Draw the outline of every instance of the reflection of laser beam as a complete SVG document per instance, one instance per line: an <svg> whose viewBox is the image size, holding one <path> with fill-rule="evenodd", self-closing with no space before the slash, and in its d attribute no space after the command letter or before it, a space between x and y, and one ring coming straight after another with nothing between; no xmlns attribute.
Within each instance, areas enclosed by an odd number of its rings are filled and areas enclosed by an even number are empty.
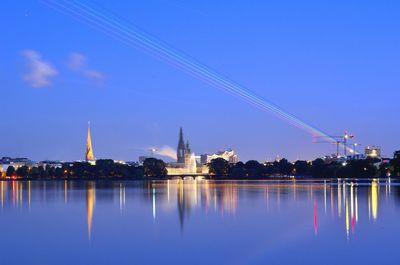
<svg viewBox="0 0 400 265"><path fill-rule="evenodd" d="M83 1L72 0L68 1L64 0L42 0L48 5L53 8L68 14L80 21L85 23L129 45L142 48L153 55L182 70L214 87L238 97L256 107L264 111L270 112L293 125L313 135L317 135L324 136L334 143L335 140L322 131L305 122L252 92L244 87L238 84L191 58L171 48L152 37L140 31L136 28L111 13L103 8L97 7L95 8L88 5Z"/></svg>

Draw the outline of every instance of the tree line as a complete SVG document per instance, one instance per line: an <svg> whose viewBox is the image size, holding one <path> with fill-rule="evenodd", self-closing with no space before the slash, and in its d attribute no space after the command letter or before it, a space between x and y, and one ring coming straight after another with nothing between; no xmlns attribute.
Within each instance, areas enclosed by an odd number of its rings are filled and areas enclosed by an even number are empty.
<svg viewBox="0 0 400 265"><path fill-rule="evenodd" d="M304 177L327 178L368 178L375 177L396 176L400 177L400 157L391 160L387 163L380 163L381 160L370 158L358 160L355 159L344 162L333 162L327 163L322 159L319 158L313 161L307 161L299 160L293 163L289 162L286 158L278 161L263 163L253 160L251 160L245 163L241 162L234 164L229 164L226 160L219 158L212 160L209 164L209 173L220 178L245 179L263 179L275 176L291 176Z"/></svg>
<svg viewBox="0 0 400 265"><path fill-rule="evenodd" d="M253 160L244 163L240 162L232 164L221 158L213 159L208 165L210 176L215 178L230 179L263 179L278 176L291 176L325 178L365 178L389 176L396 176L400 177L400 155L386 163L382 163L377 167L379 160L375 159L349 160L344 163L336 162L327 163L322 159L317 159L313 161L305 161L299 160L293 163L289 162L286 158L278 161L263 163ZM110 178L129 179L144 179L149 177L164 178L168 175L167 165L164 161L154 158L149 158L144 161L142 166L117 163L110 159L105 159L97 160L95 165L85 162L64 163L61 167L41 166L30 167L24 166L16 168L9 166L5 174L8 177L12 178L35 179L102 179Z"/></svg>

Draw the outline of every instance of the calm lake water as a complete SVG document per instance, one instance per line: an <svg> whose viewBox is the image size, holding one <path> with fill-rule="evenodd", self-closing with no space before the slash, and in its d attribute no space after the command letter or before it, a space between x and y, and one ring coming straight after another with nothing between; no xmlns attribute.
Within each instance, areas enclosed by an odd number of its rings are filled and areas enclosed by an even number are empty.
<svg viewBox="0 0 400 265"><path fill-rule="evenodd" d="M0 182L1 209L0 214L0 264L312 264L399 264L400 232L400 186L396 180L382 179L365 181L353 185L348 181L252 181L246 182L184 181L138 182L133 181L91 182L58 181Z"/></svg>

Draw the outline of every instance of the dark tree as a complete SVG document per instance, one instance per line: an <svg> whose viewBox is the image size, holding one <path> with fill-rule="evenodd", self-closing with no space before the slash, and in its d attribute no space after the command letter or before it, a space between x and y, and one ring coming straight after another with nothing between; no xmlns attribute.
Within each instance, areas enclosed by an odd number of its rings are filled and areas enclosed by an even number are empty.
<svg viewBox="0 0 400 265"><path fill-rule="evenodd" d="M23 166L19 167L16 171L16 175L19 177L25 178L29 176L29 168L26 166Z"/></svg>
<svg viewBox="0 0 400 265"><path fill-rule="evenodd" d="M6 174L6 176L11 177L15 175L15 168L13 166L9 166L7 169Z"/></svg>
<svg viewBox="0 0 400 265"><path fill-rule="evenodd" d="M314 177L324 177L328 170L328 166L323 159L319 158L315 160L314 160L311 165L311 175Z"/></svg>
<svg viewBox="0 0 400 265"><path fill-rule="evenodd" d="M390 164L393 176L400 176L400 151L396 151L395 154L394 158L391 160Z"/></svg>
<svg viewBox="0 0 400 265"><path fill-rule="evenodd" d="M165 163L162 160L154 158L148 158L144 161L143 165L144 171L145 176L150 177L160 177L165 176L168 174Z"/></svg>
<svg viewBox="0 0 400 265"><path fill-rule="evenodd" d="M284 175L291 175L293 172L293 164L287 161L289 160L285 159L281 159L281 160L277 162L276 161L279 172L277 173Z"/></svg>
<svg viewBox="0 0 400 265"><path fill-rule="evenodd" d="M208 165L209 169L209 173L219 177L227 176L229 168L229 162L222 158L215 158L217 159L212 159Z"/></svg>
<svg viewBox="0 0 400 265"><path fill-rule="evenodd" d="M263 172L264 174L263 165L259 163L260 162L253 160L249 160L251 161L246 162L245 167L247 172L247 176L251 178L262 178Z"/></svg>
<svg viewBox="0 0 400 265"><path fill-rule="evenodd" d="M245 165L243 162L239 162L231 166L229 170L229 175L233 178L238 179L242 179L246 178L247 173Z"/></svg>
<svg viewBox="0 0 400 265"><path fill-rule="evenodd" d="M310 176L311 167L309 163L306 161L305 161L300 160L296 161L293 167L294 167L293 173L297 176Z"/></svg>

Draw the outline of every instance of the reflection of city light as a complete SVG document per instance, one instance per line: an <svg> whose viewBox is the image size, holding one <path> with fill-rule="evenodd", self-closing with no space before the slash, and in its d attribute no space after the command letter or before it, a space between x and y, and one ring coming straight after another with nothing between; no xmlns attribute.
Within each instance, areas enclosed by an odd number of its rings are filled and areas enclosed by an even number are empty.
<svg viewBox="0 0 400 265"><path fill-rule="evenodd" d="M327 210L327 187L326 180L324 180L324 200L325 214Z"/></svg>
<svg viewBox="0 0 400 265"><path fill-rule="evenodd" d="M3 209L4 207L4 181L1 181L0 186L1 184L1 203Z"/></svg>
<svg viewBox="0 0 400 265"><path fill-rule="evenodd" d="M170 180L167 180L167 197L169 203L170 200Z"/></svg>
<svg viewBox="0 0 400 265"><path fill-rule="evenodd" d="M354 217L355 219L354 214L354 185L355 184L351 183L350 194L350 200L351 204L350 202L351 208L351 221L352 229L352 233L354 233L355 226Z"/></svg>
<svg viewBox="0 0 400 265"><path fill-rule="evenodd" d="M334 213L334 195L333 188L334 187L330 186L331 204L331 214L333 217Z"/></svg>
<svg viewBox="0 0 400 265"><path fill-rule="evenodd" d="M350 229L349 225L350 227L349 222L349 212L348 201L346 197L345 206L345 217L346 221L345 219L346 225L346 233L348 239L349 237L349 229Z"/></svg>
<svg viewBox="0 0 400 265"><path fill-rule="evenodd" d="M317 235L318 233L318 229L317 214L317 203L315 198L314 200L314 234Z"/></svg>
<svg viewBox="0 0 400 265"><path fill-rule="evenodd" d="M355 193L355 219L358 224L358 189L356 186Z"/></svg>
<svg viewBox="0 0 400 265"><path fill-rule="evenodd" d="M122 211L125 207L125 202L126 198L125 191L125 187L121 182L120 187L119 193L120 197L119 195L120 203L120 211Z"/></svg>
<svg viewBox="0 0 400 265"><path fill-rule="evenodd" d="M23 190L22 183L19 183L19 202L21 207L22 207L23 195Z"/></svg>
<svg viewBox="0 0 400 265"><path fill-rule="evenodd" d="M362 217L368 212L371 220L370 225L374 225L379 214L383 217L384 212L379 213L379 207L385 210L379 203L391 203L390 197L386 200L380 201L381 189L379 185L379 180L372 180L370 188L363 189L363 182L346 182L342 179L336 183L335 181L314 180L310 182L298 180L294 184L293 180L287 181L274 180L270 181L211 181L181 180L159 181L144 184L143 194L148 206L152 208L152 214L154 221L164 207L171 213L177 207L182 229L184 223L193 214L209 215L213 218L220 215L226 218L232 218L237 214L239 206L248 205L249 200L261 200L264 206L271 207L273 212L279 211L279 200L282 206L292 207L306 201L310 207L313 202L313 230L315 235L319 235L319 221L331 215L327 211L329 195L333 221L340 222L342 230L345 223L346 238L351 239L356 231L358 232L359 219L363 221ZM63 205L65 200L74 201L77 194L74 182L65 181L53 185L48 182L48 198L45 197L46 183L31 181L22 182L17 181L0 182L0 193L1 205L7 210L10 206L14 208L31 205L31 191L32 193L32 203L38 200L46 202L54 200ZM84 201L86 192L87 227L90 241L92 232L96 197L96 182L87 182L86 190L80 191ZM115 201L114 207L118 209L118 197L120 210L126 209L125 202L130 196L136 196L129 192L131 188L123 182L111 185ZM390 181L386 179L385 184L389 197ZM360 195L360 213L358 202L358 195ZM239 203L239 199L245 198L245 202ZM343 217L339 221L336 212ZM213 200L215 207L214 213L212 210ZM74 192L68 191L68 188L73 188ZM396 189L392 195L397 194L397 185ZM103 188L98 195L103 194ZM296 193L298 197L292 197ZM365 224L361 223L363 229Z"/></svg>
<svg viewBox="0 0 400 265"><path fill-rule="evenodd" d="M64 182L64 202L67 203L68 199L68 182L66 179Z"/></svg>
<svg viewBox="0 0 400 265"><path fill-rule="evenodd" d="M342 200L341 185L339 180L338 182L338 188L337 186L338 190L338 216L341 217L341 208Z"/></svg>
<svg viewBox="0 0 400 265"><path fill-rule="evenodd" d="M30 209L31 203L31 181L28 181L28 206Z"/></svg>
<svg viewBox="0 0 400 265"><path fill-rule="evenodd" d="M155 188L153 188L152 192L153 190L152 198L153 218L155 221L156 215L156 208L155 193Z"/></svg>
<svg viewBox="0 0 400 265"><path fill-rule="evenodd" d="M378 183L374 180L371 185L371 201L372 217L374 221L376 221L378 217Z"/></svg>

